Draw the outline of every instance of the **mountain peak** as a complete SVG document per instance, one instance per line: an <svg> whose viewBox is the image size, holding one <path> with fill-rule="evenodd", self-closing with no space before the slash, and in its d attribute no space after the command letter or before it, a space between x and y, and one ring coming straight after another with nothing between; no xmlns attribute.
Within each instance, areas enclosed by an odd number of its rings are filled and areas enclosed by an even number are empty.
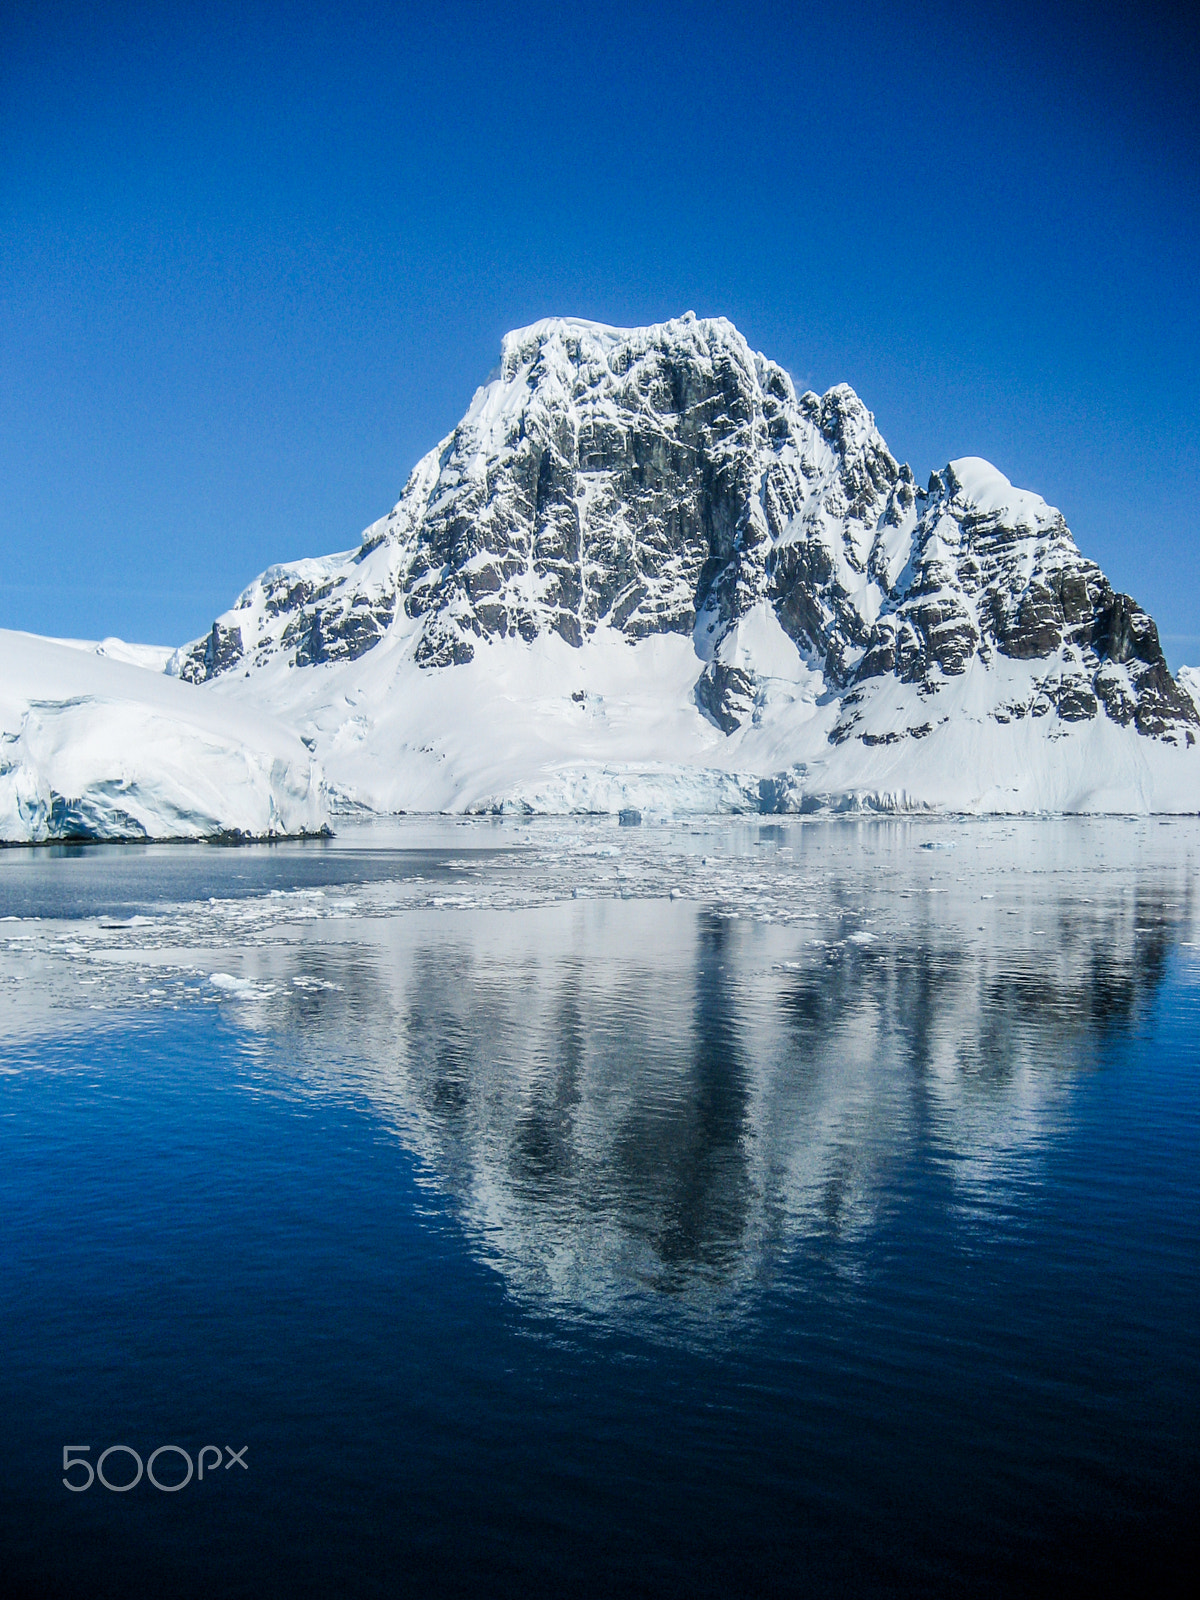
<svg viewBox="0 0 1200 1600"><path fill-rule="evenodd" d="M607 359L617 350L638 354L654 347L665 351L675 346L694 347L728 344L751 359L748 345L736 327L725 318L700 318L691 310L678 317L642 327L624 328L579 318L547 317L503 335L499 376L506 381L531 363L548 344L567 352L571 361Z"/></svg>
<svg viewBox="0 0 1200 1600"><path fill-rule="evenodd" d="M643 328L623 329L575 318L547 318L504 336L500 365L451 434L416 466L393 510L367 529L358 551L266 572L204 638L178 653L175 670L192 681L346 668L380 650L426 675L550 641L580 654L580 669L599 652L651 643L687 665L691 711L712 736L743 736L779 715L771 706L804 703L834 747L906 746L956 717L1058 730L1102 722L1185 748L1194 743L1200 712L1169 675L1152 620L1080 554L1060 513L981 458L961 457L931 475L925 492L891 454L866 405L848 384L798 395L787 372L752 349L730 321L688 314Z"/></svg>

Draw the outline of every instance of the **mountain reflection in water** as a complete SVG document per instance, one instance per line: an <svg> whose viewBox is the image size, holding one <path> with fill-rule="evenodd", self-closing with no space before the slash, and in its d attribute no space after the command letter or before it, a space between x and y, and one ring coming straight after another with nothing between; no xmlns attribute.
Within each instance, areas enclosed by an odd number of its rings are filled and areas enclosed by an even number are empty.
<svg viewBox="0 0 1200 1600"><path fill-rule="evenodd" d="M426 1182L451 1201L477 1248L523 1300L617 1319L650 1315L665 1306L700 1325L716 1305L731 1313L794 1252L815 1251L839 1270L854 1273L876 1225L918 1181L964 1224L1000 1227L1037 1177L1042 1149L1069 1121L1074 1076L1093 1067L1150 1006L1171 950L1191 929L1195 877L1190 850L1147 852L1159 840L1143 829L1139 852L1109 872L1091 870L1093 834L1043 824L1021 867L1020 837L1003 876L970 836L952 857L910 848L884 872L870 854L834 853L826 875L808 873L793 923L660 898L566 898L517 910L420 908L354 925L352 939L316 925L304 945L257 952L255 970L275 991L240 1007L271 1061L284 1061L312 1091L361 1094L420 1158ZM309 979L286 982L300 964Z"/></svg>

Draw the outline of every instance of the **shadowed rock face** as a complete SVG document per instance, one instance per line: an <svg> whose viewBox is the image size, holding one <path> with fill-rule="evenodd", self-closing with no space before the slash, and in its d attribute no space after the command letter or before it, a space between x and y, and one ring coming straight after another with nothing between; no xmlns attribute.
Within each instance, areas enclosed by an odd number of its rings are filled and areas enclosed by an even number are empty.
<svg viewBox="0 0 1200 1600"><path fill-rule="evenodd" d="M181 676L199 682L237 668L251 673L280 655L296 668L358 658L396 626L419 624L413 658L429 670L469 662L480 640L558 635L577 648L606 628L632 641L658 633L694 634L697 650L697 705L719 728L732 733L753 711L756 687L752 671L717 659L722 639L750 608L763 601L846 708L830 738L858 737L856 708L881 678L894 678L930 696L977 660L1045 663L1024 697L995 706L1000 721L1054 711L1067 722L1106 716L1148 735L1190 742L1200 714L1168 673L1152 620L1080 555L1060 514L990 470L934 473L924 492L892 457L863 404L848 386L797 396L788 374L750 349L730 323L689 316L659 326L625 331L565 320L548 321L505 337L500 367L453 433L417 466L394 510L367 530L355 554L271 569L176 663Z"/></svg>

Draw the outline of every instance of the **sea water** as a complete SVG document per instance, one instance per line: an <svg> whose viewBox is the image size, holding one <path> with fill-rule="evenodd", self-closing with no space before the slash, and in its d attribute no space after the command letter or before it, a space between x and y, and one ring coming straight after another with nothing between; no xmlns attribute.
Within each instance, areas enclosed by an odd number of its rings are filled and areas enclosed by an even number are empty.
<svg viewBox="0 0 1200 1600"><path fill-rule="evenodd" d="M0 1540L7 1593L49 1595L1016 1594L1186 1583L1200 1473L1200 825L1152 820L645 820L636 828L603 819L348 824L334 841L260 848L73 848L0 852Z"/></svg>

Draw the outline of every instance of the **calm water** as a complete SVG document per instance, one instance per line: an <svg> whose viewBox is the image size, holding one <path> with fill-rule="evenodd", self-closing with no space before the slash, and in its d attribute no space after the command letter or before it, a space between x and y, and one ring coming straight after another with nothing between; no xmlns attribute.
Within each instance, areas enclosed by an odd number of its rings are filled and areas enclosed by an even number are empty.
<svg viewBox="0 0 1200 1600"><path fill-rule="evenodd" d="M135 849L0 852L0 1543L8 1593L191 1596L1163 1592L1188 1572L1200 1488L1200 825L1155 823L405 824L350 829L331 844L246 850ZM210 1447L204 1480L127 1492L63 1487L63 1445ZM132 1456L109 1455L104 1472L121 1485L134 1475ZM178 1483L186 1458L157 1457L155 1474Z"/></svg>

